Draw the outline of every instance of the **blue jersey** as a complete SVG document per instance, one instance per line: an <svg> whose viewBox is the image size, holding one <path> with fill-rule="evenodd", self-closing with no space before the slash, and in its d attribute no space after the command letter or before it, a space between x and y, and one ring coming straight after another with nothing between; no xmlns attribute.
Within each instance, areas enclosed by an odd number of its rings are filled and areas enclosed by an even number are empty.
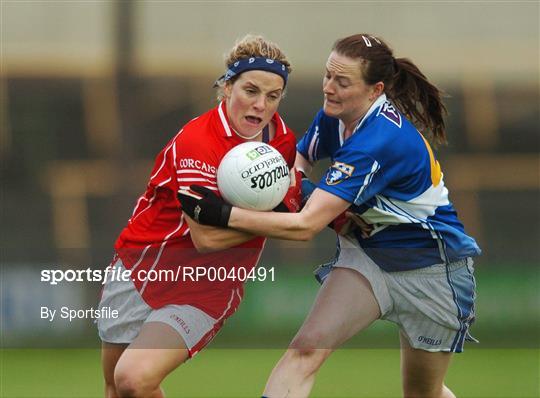
<svg viewBox="0 0 540 398"><path fill-rule="evenodd" d="M400 271L421 268L436 264L447 263L463 258L480 254L480 250L474 239L467 235L448 197L448 191L444 184L442 171L428 143L412 124L382 94L372 106L348 139L343 140L344 124L338 119L327 116L320 109L309 129L298 144L296 149L311 163L329 157L331 166L319 183L318 187L351 203L351 210L375 227L368 238L363 238L358 230L354 233L358 243L381 268L387 271Z"/></svg>

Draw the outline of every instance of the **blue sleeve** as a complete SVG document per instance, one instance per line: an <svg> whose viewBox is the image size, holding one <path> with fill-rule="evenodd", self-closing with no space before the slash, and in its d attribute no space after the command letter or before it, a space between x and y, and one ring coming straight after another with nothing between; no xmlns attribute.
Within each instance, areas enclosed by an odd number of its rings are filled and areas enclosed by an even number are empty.
<svg viewBox="0 0 540 398"><path fill-rule="evenodd" d="M325 158L330 157L324 144L324 133L329 134L326 132L328 123L325 121L325 117L322 108L315 117L311 125L297 145L297 151L306 159L312 163Z"/></svg>
<svg viewBox="0 0 540 398"><path fill-rule="evenodd" d="M317 187L309 178L305 177L303 179L302 177L301 188L301 193L302 199L301 201L302 207L304 206L313 192Z"/></svg>
<svg viewBox="0 0 540 398"><path fill-rule="evenodd" d="M360 205L385 189L388 184L382 172L380 163L368 154L358 151L346 151L340 150L336 155L334 162L327 171L319 183L318 187L343 199L353 204Z"/></svg>

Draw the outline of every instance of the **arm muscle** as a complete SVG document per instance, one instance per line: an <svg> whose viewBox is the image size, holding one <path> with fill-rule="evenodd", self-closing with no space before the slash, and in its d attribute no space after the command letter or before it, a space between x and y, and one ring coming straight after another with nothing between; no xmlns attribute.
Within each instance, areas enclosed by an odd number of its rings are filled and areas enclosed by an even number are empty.
<svg viewBox="0 0 540 398"><path fill-rule="evenodd" d="M232 229L228 229L203 225L199 224L187 215L184 212L184 216L190 228L190 235L195 247L199 252L204 253L222 250L239 245L254 238L253 234Z"/></svg>
<svg viewBox="0 0 540 398"><path fill-rule="evenodd" d="M236 229L267 237L292 240L310 240L336 217L349 207L350 203L332 194L320 189L316 189L313 193L303 209L300 213L285 213L257 212L233 207L229 221L229 226Z"/></svg>

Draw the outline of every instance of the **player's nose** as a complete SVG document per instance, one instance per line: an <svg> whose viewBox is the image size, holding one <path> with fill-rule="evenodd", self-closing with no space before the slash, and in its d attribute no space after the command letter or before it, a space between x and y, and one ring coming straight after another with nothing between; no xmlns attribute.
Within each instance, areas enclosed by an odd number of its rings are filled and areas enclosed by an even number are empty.
<svg viewBox="0 0 540 398"><path fill-rule="evenodd" d="M333 94L334 92L333 87L329 80L327 80L327 81L323 83L323 93L328 95L329 94Z"/></svg>
<svg viewBox="0 0 540 398"><path fill-rule="evenodd" d="M256 110L261 111L262 111L265 109L266 105L266 99L264 95L258 95L255 100L253 106Z"/></svg>
<svg viewBox="0 0 540 398"><path fill-rule="evenodd" d="M323 85L322 90L323 88L323 93L327 95L331 95L335 94L336 90L335 82L334 79L328 78L327 79L323 79Z"/></svg>

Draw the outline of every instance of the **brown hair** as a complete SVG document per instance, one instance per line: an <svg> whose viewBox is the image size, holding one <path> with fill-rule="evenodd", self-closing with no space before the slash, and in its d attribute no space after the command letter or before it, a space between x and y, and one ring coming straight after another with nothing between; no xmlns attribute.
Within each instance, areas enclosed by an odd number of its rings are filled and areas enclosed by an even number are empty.
<svg viewBox="0 0 540 398"><path fill-rule="evenodd" d="M234 46L225 57L225 65L226 67L241 59L253 57L263 57L276 60L285 66L289 75L292 71L291 66L285 55L278 46L278 45L270 41L259 35L248 34L236 42ZM218 100L222 100L224 96L223 92L224 82L216 82L218 86L218 92L217 94ZM232 84L233 84L238 77L238 74L227 81Z"/></svg>
<svg viewBox="0 0 540 398"><path fill-rule="evenodd" d="M443 118L447 113L446 108L441 100L442 92L430 82L412 61L406 58L394 58L391 48L381 39L369 34L363 33L350 36L336 41L331 50L353 59L360 58L363 77L366 83L371 85L381 81L385 86L385 92L399 110L411 120L422 134L436 145L446 143L445 123Z"/></svg>

